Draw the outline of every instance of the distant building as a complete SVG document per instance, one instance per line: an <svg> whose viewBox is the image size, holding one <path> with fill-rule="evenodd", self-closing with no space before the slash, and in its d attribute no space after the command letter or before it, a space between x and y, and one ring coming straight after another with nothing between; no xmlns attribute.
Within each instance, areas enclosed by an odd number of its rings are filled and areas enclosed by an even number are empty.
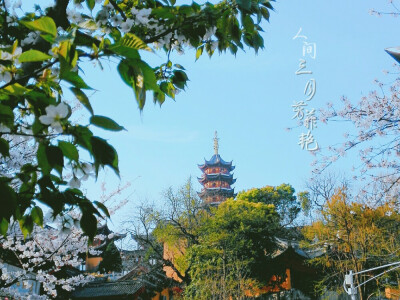
<svg viewBox="0 0 400 300"><path fill-rule="evenodd" d="M232 162L227 162L222 159L218 152L219 147L218 142L217 132L215 132L214 143L214 154L210 160L205 160L204 164L198 166L203 173L202 177L198 179L203 188L199 195L205 204L213 205L217 205L224 201L228 198L235 197L234 189L230 186L235 183L236 179L233 179L233 174L231 173L235 168L232 164Z"/></svg>

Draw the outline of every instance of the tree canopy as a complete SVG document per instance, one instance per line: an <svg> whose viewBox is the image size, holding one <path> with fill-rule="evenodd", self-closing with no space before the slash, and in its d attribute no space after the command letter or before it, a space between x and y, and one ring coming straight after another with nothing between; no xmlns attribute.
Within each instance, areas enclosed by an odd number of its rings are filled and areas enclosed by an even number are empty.
<svg viewBox="0 0 400 300"><path fill-rule="evenodd" d="M278 186L266 186L262 188L255 188L244 191L238 193L236 200L242 200L257 203L259 202L267 204L273 204L275 207L281 219L282 224L286 226L292 223L297 216L301 209L300 203L296 197L294 188L288 184L282 184Z"/></svg>
<svg viewBox="0 0 400 300"><path fill-rule="evenodd" d="M121 272L122 270L122 261L121 257L120 252L116 246L115 245L113 241L111 241L103 252L101 256L103 258L99 265L99 271L100 269L103 273L114 272Z"/></svg>
<svg viewBox="0 0 400 300"><path fill-rule="evenodd" d="M142 208L139 219L139 225L142 229L137 236L153 250L152 254L157 253L167 275L180 282L184 290L184 296L188 299L226 299L230 297L240 299L260 292L259 288L268 284L274 272L278 272L271 262L279 247L277 236L284 232L283 216L279 214L285 212L281 203L282 210L277 209L270 198L277 202L296 201L293 188L289 185L265 188L264 196L256 197L250 192L240 192L237 199L228 199L216 207L205 205L193 190L190 180L178 190L167 189L162 209L158 210L154 208Z"/></svg>
<svg viewBox="0 0 400 300"><path fill-rule="evenodd" d="M382 265L398 260L400 242L398 235L400 216L394 203L388 203L373 207L352 201L345 189L338 189L325 205L321 212L320 218L311 225L304 228L304 233L306 240L305 247L324 254L315 258L311 261L322 268L323 276L317 287L320 293L330 290L336 290L341 291L345 273L351 270L355 272ZM385 276L379 278L367 285L360 287L358 293L362 299L366 299L378 289L384 285L390 285L393 280L392 276L396 274L392 272ZM371 277L372 272L356 275L356 281L357 285ZM397 286L397 280L393 281Z"/></svg>
<svg viewBox="0 0 400 300"><path fill-rule="evenodd" d="M106 207L99 202L89 200L80 188L81 182L91 175L97 176L101 168L107 166L119 174L118 151L103 138L94 134L92 130L95 126L112 132L125 129L107 116L97 115L93 109L88 94L93 88L88 85L84 74L85 62L95 62L99 67L111 60L115 62L122 81L131 87L140 110L144 107L150 91L153 101L161 105L168 98L174 99L177 92L185 88L188 78L184 67L169 60L171 52L183 53L186 48L196 48L196 59L206 52L211 57L215 51L235 53L246 45L257 52L263 45L261 20L268 20L272 6L269 0L225 0L214 3L176 5L175 0L149 0L137 1L115 0L54 0L53 5L45 7L35 4L33 10L21 10L22 1L3 0L0 9L0 111L0 157L2 165L0 177L0 189L2 209L0 213L0 233L5 235L11 219L19 220L23 232L31 232L34 224L42 224L43 214L39 202L52 209L54 215L60 215L72 207L78 207L82 213L80 224L85 233L92 238L96 230L96 217L109 217ZM143 51L165 53L165 63L153 66L140 55ZM33 154L29 160L23 160L19 151L13 151L21 137ZM74 109L79 104L87 109L88 118L80 121L75 118ZM76 99L68 101L65 94L72 92ZM9 161L19 162L10 166Z"/></svg>
<svg viewBox="0 0 400 300"><path fill-rule="evenodd" d="M256 203L243 200L236 200L230 199L218 206L202 227L198 243L187 250L187 259L190 263L190 269L191 281L185 293L188 299L227 299L231 296L235 299L243 299L248 294L267 283L273 273L268 263L274 253L278 249L275 234L280 225L278 215L273 205L260 202Z"/></svg>

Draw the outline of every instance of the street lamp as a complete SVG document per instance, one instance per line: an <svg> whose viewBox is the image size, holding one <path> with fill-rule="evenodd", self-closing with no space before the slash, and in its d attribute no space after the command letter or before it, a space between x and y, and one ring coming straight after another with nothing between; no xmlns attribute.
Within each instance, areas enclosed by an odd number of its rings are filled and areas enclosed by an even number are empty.
<svg viewBox="0 0 400 300"><path fill-rule="evenodd" d="M343 285L344 289L347 294L351 296L351 300L356 300L357 290L359 287L367 283L372 280L377 278L389 272L398 268L400 268L400 262L396 262L394 263L388 264L373 268L354 273L351 269L348 274L345 275L345 279ZM361 283L357 286L355 286L354 280L354 276L360 274L380 269L384 268L392 266L393 267L385 271Z"/></svg>
<svg viewBox="0 0 400 300"><path fill-rule="evenodd" d="M386 48L385 51L391 56L399 63L400 63L400 47L392 47L390 48Z"/></svg>

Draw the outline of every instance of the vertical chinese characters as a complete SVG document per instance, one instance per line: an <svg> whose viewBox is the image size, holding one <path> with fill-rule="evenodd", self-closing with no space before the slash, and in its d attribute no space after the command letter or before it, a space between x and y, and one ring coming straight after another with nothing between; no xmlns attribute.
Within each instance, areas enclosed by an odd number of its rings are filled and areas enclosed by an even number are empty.
<svg viewBox="0 0 400 300"><path fill-rule="evenodd" d="M309 78L306 83L303 94L305 98L294 102L292 109L294 113L292 119L297 119L307 129L307 133L300 133L298 145L304 150L311 151L315 151L319 149L319 146L313 135L313 131L317 126L317 118L315 114L315 108L309 108L308 102L312 100L316 93L316 80L313 78ZM293 40L299 39L303 41L302 56L299 60L298 68L295 72L295 76L307 77L311 77L314 72L307 68L307 59L311 59L315 60L317 53L317 47L316 43L308 41L308 37L302 34L302 29L301 27L293 38Z"/></svg>

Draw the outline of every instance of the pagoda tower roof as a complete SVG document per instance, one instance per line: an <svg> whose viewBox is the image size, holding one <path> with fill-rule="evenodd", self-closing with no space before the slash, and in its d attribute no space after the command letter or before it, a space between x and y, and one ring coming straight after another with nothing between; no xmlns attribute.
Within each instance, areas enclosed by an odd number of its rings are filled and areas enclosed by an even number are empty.
<svg viewBox="0 0 400 300"><path fill-rule="evenodd" d="M227 182L230 184L232 184L236 182L236 179L233 179L233 174L227 173L226 174L222 173L210 174L203 173L202 177L198 178L198 181L202 184L206 183L208 181L218 180Z"/></svg>
<svg viewBox="0 0 400 300"><path fill-rule="evenodd" d="M235 170L233 169L236 167L232 166L232 161L228 162L224 161L219 154L214 154L211 158L210 160L203 159L205 160L205 163L201 165L198 165L198 166L202 171L208 167L212 167L219 166L228 168L229 171Z"/></svg>

